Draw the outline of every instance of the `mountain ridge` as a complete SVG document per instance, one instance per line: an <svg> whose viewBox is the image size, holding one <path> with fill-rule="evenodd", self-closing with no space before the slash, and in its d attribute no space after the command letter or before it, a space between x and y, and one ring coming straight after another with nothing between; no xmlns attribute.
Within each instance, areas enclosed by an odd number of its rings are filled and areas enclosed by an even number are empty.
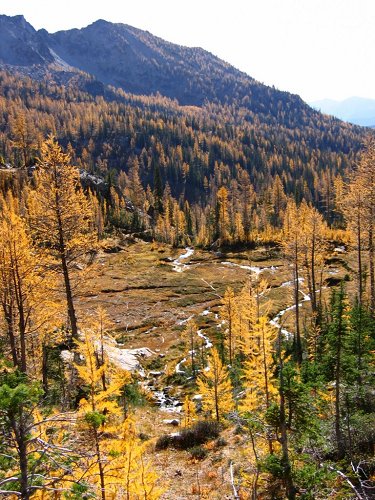
<svg viewBox="0 0 375 500"><path fill-rule="evenodd" d="M73 160L85 166L91 173L117 176L122 171L128 174L134 161L139 165L139 176L144 188L150 187L160 200L164 189L170 189L175 199L203 205L212 203L221 185L240 185L245 193L247 183L252 183L258 196L268 199L273 182L281 182L284 192L298 200L307 199L326 212L329 220L333 218L331 204L324 200L332 196L334 179L346 171L363 144L365 129L348 124L312 109L298 96L263 85L202 49L188 49L172 44L141 30L100 20L84 28L49 34L44 29L37 32L22 18L11 19L3 15L1 20L7 29L0 33L0 44L4 33L21 48L23 42L32 52L30 66L13 66L5 64L6 73L0 71L0 88L10 114L3 114L3 123L0 127L0 143L3 136L4 146L0 150L5 162L21 165L19 154L8 139L17 136L15 125L20 116L24 116L31 136L54 134L64 147L71 147L76 152ZM49 49L45 64L31 64ZM107 71L109 77L101 79L100 71ZM21 28L14 37L14 22ZM81 59L87 60L86 66L79 64ZM20 78L19 72L28 78Z"/></svg>
<svg viewBox="0 0 375 500"><path fill-rule="evenodd" d="M38 33L26 19L21 15L11 17L0 14L0 59L3 63L18 66L52 63L54 58L50 53L48 48L41 39Z"/></svg>
<svg viewBox="0 0 375 500"><path fill-rule="evenodd" d="M83 28L59 31L55 33L49 33L44 29L36 30L21 16L9 17L2 14L0 21L2 28L0 32L0 44L3 48L3 54L0 53L0 62L9 66L19 66L24 73L27 66L38 65L46 72L51 64L57 66L53 71L66 69L65 65L74 70L88 73L104 84L120 88L130 93L148 95L159 93L173 99L177 99L181 105L202 105L206 100L223 104L231 104L235 101L257 113L270 113L277 116L278 101L292 101L293 106L307 106L299 96L264 85L245 73L200 47L186 47L168 42L146 31L121 23L113 23L100 19ZM18 23L19 31L11 40L5 36L10 31L9 27L14 23ZM17 45L20 53L23 44L23 58L17 57L12 51L12 46Z"/></svg>

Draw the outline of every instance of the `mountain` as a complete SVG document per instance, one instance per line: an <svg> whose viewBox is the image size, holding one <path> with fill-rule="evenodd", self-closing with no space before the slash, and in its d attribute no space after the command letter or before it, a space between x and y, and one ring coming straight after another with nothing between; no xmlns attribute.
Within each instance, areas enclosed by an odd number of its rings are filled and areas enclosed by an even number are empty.
<svg viewBox="0 0 375 500"><path fill-rule="evenodd" d="M322 112L336 117L342 120L355 124L363 126L374 127L375 125L375 99L369 99L358 97L351 97L342 101L338 101L330 99L325 99L316 101L309 103L312 107Z"/></svg>
<svg viewBox="0 0 375 500"><path fill-rule="evenodd" d="M100 20L83 29L64 31L49 35L44 32L44 40L64 61L93 75L102 82L119 87L131 93L147 95L158 92L171 98L175 98L182 104L200 105L207 99L211 101L217 99L223 101L226 91L232 96L241 85L254 85L254 80L202 49L184 47L167 42L147 32L122 24L115 24Z"/></svg>
<svg viewBox="0 0 375 500"><path fill-rule="evenodd" d="M207 101L225 104L236 104L247 108L256 113L274 117L280 122L287 122L289 113L294 115L293 120L303 120L302 116L307 105L298 96L266 86L201 48L189 48L167 42L145 31L123 24L116 24L100 20L82 29L72 29L51 34L44 30L37 31L21 16L10 17L2 15L0 19L0 64L15 67L35 79L39 75L61 79L61 73L69 73L72 77L79 72L86 72L103 84L110 85L138 95L149 95L159 93L172 99L177 99L180 104L200 106Z"/></svg>
<svg viewBox="0 0 375 500"><path fill-rule="evenodd" d="M314 110L298 96L262 84L203 49L182 47L165 41L147 32L122 24L115 24L100 20L87 27L50 34L45 30L36 31L22 16L0 16L0 163L31 167L38 152L36 146L50 133L54 134L62 145L69 148L74 162L95 176L108 177L108 198L115 183L127 191L136 206L141 196L132 196L132 190L151 192L149 204L158 211L170 194L183 206L186 201L200 214L215 213L216 192L226 185L233 208L241 198L241 205L248 205L254 192L254 205L248 206L244 220L252 213L257 224L262 225L271 217L268 207L272 199L285 195L307 200L323 211L330 222L334 219L334 183L352 164L363 143L365 130Z"/></svg>
<svg viewBox="0 0 375 500"><path fill-rule="evenodd" d="M10 65L19 66L46 65L54 62L54 58L48 47L43 41L39 33L25 20L23 16L18 16L10 17L2 15L0 18L0 62Z"/></svg>

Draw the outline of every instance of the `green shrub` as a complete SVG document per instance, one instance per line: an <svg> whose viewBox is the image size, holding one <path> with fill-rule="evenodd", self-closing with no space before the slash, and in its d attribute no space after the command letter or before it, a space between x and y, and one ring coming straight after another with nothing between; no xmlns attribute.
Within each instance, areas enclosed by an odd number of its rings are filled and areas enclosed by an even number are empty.
<svg viewBox="0 0 375 500"><path fill-rule="evenodd" d="M269 454L265 459L262 464L262 469L266 472L270 473L271 474L276 478L282 479L284 475L284 468L280 457L276 455L272 454Z"/></svg>
<svg viewBox="0 0 375 500"><path fill-rule="evenodd" d="M92 427L97 429L102 425L103 425L106 420L106 416L103 414L96 411L92 411L85 414L84 418L87 423Z"/></svg>

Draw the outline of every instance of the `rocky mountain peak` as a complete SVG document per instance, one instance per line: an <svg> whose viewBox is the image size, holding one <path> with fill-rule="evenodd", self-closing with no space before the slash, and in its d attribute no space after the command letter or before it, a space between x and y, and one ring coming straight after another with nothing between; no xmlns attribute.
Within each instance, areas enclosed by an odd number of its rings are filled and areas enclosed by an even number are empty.
<svg viewBox="0 0 375 500"><path fill-rule="evenodd" d="M4 15L0 15L0 62L4 64L16 66L28 66L52 63L54 59L40 34L25 20L24 16L20 15L11 17Z"/></svg>

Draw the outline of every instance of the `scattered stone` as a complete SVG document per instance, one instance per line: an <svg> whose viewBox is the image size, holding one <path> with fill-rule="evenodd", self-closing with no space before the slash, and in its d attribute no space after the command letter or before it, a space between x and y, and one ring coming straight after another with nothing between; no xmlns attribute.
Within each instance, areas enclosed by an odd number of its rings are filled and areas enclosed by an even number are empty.
<svg viewBox="0 0 375 500"><path fill-rule="evenodd" d="M346 253L346 250L344 246L339 246L335 248L334 247L334 252L337 253Z"/></svg>
<svg viewBox="0 0 375 500"><path fill-rule="evenodd" d="M122 249L122 247L118 245L115 245L115 246L103 248L103 252L106 253L110 254L115 253L119 253Z"/></svg>
<svg viewBox="0 0 375 500"><path fill-rule="evenodd" d="M163 422L165 424L173 426L179 426L179 421L176 419L164 419Z"/></svg>
<svg viewBox="0 0 375 500"><path fill-rule="evenodd" d="M198 395L194 395L192 398L193 401L198 401L202 400L202 396L201 394L196 394Z"/></svg>
<svg viewBox="0 0 375 500"><path fill-rule="evenodd" d="M64 362L68 364L73 362L74 357L74 353L72 351L66 350L62 350L60 356L63 361Z"/></svg>

